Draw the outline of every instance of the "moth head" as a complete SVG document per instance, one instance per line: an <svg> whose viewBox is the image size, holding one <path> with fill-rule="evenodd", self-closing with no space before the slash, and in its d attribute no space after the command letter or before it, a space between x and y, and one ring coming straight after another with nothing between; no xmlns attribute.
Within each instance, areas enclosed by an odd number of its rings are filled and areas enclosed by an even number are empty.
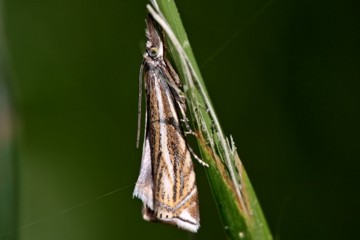
<svg viewBox="0 0 360 240"><path fill-rule="evenodd" d="M147 27L146 32L147 39L148 39L146 43L146 49L148 56L149 56L154 59L157 58L162 57L163 53L163 45L162 40L160 36L158 28L156 27L155 20L149 15L147 19L146 18L146 23Z"/></svg>
<svg viewBox="0 0 360 240"><path fill-rule="evenodd" d="M154 59L161 57L162 57L163 53L163 49L162 44L161 42L159 47L155 46L150 46L152 47L147 48L147 52L150 57Z"/></svg>

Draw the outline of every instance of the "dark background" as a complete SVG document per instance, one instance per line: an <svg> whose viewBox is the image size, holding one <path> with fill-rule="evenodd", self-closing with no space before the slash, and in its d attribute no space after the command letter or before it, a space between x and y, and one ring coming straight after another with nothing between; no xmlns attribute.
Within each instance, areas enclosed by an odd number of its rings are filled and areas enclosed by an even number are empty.
<svg viewBox="0 0 360 240"><path fill-rule="evenodd" d="M360 140L359 129L360 31L358 1L250 0L206 1L183 0L177 2L179 10L212 100L225 133L234 137L238 150L252 182L275 239L349 239L359 235L359 155ZM35 0L5 0L4 15L10 66L12 91L19 119L20 146L18 164L19 190L19 228L17 232L21 240L164 239L191 239L191 235L175 228L143 221L141 215L141 200L131 198L133 189L139 171L141 150L135 148L136 134L138 73L142 55L147 1L95 0ZM195 163L200 195L201 228L195 239L225 239L206 179L205 170ZM0 239L10 239L10 234ZM117 192L103 196L119 188Z"/></svg>

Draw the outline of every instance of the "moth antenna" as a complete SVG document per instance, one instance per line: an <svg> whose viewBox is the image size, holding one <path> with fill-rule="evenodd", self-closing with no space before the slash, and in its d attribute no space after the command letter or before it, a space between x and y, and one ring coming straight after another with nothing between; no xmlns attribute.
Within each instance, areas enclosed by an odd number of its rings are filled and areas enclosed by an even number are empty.
<svg viewBox="0 0 360 240"><path fill-rule="evenodd" d="M138 98L138 116L137 133L136 148L139 148L139 144L141 131L141 123L142 105L142 85L143 77L144 61L143 61L140 67L139 76L139 86L138 93L139 91Z"/></svg>

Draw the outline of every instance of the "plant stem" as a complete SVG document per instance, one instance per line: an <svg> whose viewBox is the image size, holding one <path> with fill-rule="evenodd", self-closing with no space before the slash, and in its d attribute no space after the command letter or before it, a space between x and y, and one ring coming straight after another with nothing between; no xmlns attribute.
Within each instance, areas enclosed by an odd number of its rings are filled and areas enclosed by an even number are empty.
<svg viewBox="0 0 360 240"><path fill-rule="evenodd" d="M165 23L161 24L168 37L169 49L184 85L184 89L191 116L194 120L197 138L202 158L209 166L206 170L208 178L228 239L261 239L272 240L271 234L253 189L236 151L235 144L230 136L230 140L226 138L221 129L219 122L207 93L206 88L183 26L177 9L174 0L159 0L157 1L152 1L155 8L159 7L158 12L164 19ZM168 23L169 29L165 28ZM175 33L172 38L171 32Z"/></svg>

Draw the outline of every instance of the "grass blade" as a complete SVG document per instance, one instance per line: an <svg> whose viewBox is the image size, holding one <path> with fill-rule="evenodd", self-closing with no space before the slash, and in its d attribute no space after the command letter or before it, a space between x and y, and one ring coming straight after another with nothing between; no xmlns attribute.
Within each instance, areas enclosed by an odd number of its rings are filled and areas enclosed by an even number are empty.
<svg viewBox="0 0 360 240"><path fill-rule="evenodd" d="M198 142L202 157L210 167L206 170L208 178L228 239L273 239L254 191L238 155L232 138L226 138L222 130L214 109L208 96L204 82L194 56L174 1L172 0L160 0L158 1L151 1L156 11L148 6L149 10L162 27L170 41L168 41L170 52L180 75L183 80L184 88L191 117L193 118Z"/></svg>

